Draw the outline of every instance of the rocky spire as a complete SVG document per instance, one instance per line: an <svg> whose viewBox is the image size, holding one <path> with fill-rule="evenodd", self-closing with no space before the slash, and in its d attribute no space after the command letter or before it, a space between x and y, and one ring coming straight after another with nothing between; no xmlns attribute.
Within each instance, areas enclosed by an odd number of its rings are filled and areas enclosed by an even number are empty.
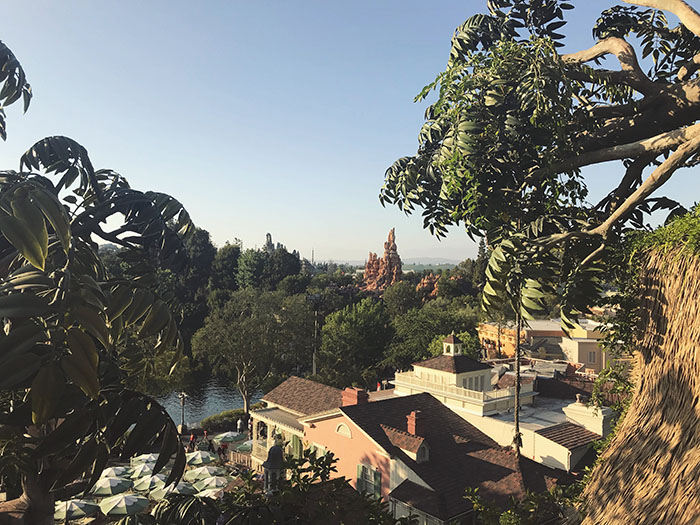
<svg viewBox="0 0 700 525"><path fill-rule="evenodd" d="M364 283L363 289L371 291L382 291L402 279L402 263L397 251L395 239L395 230L392 228L389 233L387 241L384 244L384 254L382 258L379 258L376 253L370 252L365 268L363 279Z"/></svg>

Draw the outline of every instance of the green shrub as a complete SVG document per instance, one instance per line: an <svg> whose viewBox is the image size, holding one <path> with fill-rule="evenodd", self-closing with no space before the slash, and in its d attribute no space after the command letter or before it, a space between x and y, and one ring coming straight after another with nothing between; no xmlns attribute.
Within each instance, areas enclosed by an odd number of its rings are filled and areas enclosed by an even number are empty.
<svg viewBox="0 0 700 525"><path fill-rule="evenodd" d="M203 429L209 432L214 432L237 431L237 422L244 414L243 408L239 408L240 409L226 410L217 414L204 418L200 424ZM255 409L264 408L264 403L260 402L251 405L250 409Z"/></svg>

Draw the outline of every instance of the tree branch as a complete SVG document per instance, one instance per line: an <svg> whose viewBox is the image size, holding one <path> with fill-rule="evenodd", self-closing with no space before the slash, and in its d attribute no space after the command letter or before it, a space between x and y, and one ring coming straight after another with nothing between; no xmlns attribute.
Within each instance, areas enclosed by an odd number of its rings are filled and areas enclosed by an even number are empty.
<svg viewBox="0 0 700 525"><path fill-rule="evenodd" d="M533 171L531 175L536 180L542 173L551 172L558 172L610 161L652 155L656 156L684 143L700 133L700 122L682 129L678 129L638 141L584 153L564 162L558 163L547 169Z"/></svg>
<svg viewBox="0 0 700 525"><path fill-rule="evenodd" d="M700 14L687 3L683 0L621 0L625 3L671 12L678 17L681 23L691 32L700 37Z"/></svg>
<svg viewBox="0 0 700 525"><path fill-rule="evenodd" d="M686 80L700 68L700 54L696 54L689 62L685 64L680 68L677 76L678 80L682 82Z"/></svg>
<svg viewBox="0 0 700 525"><path fill-rule="evenodd" d="M601 224L590 231L590 235L600 235L605 237L610 229L618 222L625 219L634 209L637 205L645 199L668 180L678 168L682 167L686 161L700 149L700 133L682 145L659 166L655 169L636 191L631 195Z"/></svg>
<svg viewBox="0 0 700 525"><path fill-rule="evenodd" d="M639 65L634 48L622 38L614 37L609 37L598 42L591 48L574 53L564 55L560 58L565 62L574 65L588 62L609 54L615 55L620 63L621 71L606 71L596 70L598 74L608 77L613 82L627 84L643 94L657 92L660 88L647 77ZM581 73L572 72L571 77L581 79ZM593 80L583 73L588 81Z"/></svg>

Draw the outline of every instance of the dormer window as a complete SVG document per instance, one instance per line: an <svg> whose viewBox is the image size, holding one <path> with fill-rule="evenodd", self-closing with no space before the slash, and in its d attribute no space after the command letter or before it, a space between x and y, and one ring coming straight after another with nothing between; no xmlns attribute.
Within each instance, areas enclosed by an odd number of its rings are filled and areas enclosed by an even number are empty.
<svg viewBox="0 0 700 525"><path fill-rule="evenodd" d="M421 463L429 460L429 452L428 447L424 444L422 444L419 448L416 454L416 461L417 463Z"/></svg>

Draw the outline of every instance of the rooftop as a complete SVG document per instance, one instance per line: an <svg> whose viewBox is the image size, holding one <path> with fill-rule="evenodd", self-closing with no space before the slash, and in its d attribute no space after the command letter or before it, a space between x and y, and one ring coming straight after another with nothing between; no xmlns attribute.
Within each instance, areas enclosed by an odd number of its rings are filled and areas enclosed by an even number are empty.
<svg viewBox="0 0 700 525"><path fill-rule="evenodd" d="M525 459L518 461L512 450L500 447L491 439L429 394L424 393L391 398L362 405L341 407L341 411L389 454L406 465L431 487L434 491L427 491L414 483L402 483L390 495L440 519L450 519L471 510L471 503L463 498L465 487L478 487L480 493L485 499L498 505L506 505L511 496L520 497L524 495L525 489L521 468L530 469L530 461ZM424 418L425 435L417 437L406 432L406 416L415 410L420 410ZM407 438L412 438L411 446L417 450L419 438L430 447L430 456L427 461L418 463L404 452ZM529 478L540 479L540 486L551 485L553 480L566 476L545 467L532 473L528 472Z"/></svg>
<svg viewBox="0 0 700 525"><path fill-rule="evenodd" d="M578 425L569 422L565 422L557 425L537 430L536 433L570 450L586 446L595 441L600 439L600 436Z"/></svg>
<svg viewBox="0 0 700 525"><path fill-rule="evenodd" d="M265 409L255 410L255 414L257 418L271 422L280 424L296 430L303 431L303 425L299 423L297 415L279 408L269 408Z"/></svg>
<svg viewBox="0 0 700 525"><path fill-rule="evenodd" d="M459 373L490 369L492 368L491 366L473 359L465 355L451 355L443 354L441 355L421 362L413 363L414 368L416 366L454 373Z"/></svg>
<svg viewBox="0 0 700 525"><path fill-rule="evenodd" d="M266 394L262 400L280 406L300 416L305 416L330 410L340 407L342 403L342 390L295 376L290 376L288 379Z"/></svg>

